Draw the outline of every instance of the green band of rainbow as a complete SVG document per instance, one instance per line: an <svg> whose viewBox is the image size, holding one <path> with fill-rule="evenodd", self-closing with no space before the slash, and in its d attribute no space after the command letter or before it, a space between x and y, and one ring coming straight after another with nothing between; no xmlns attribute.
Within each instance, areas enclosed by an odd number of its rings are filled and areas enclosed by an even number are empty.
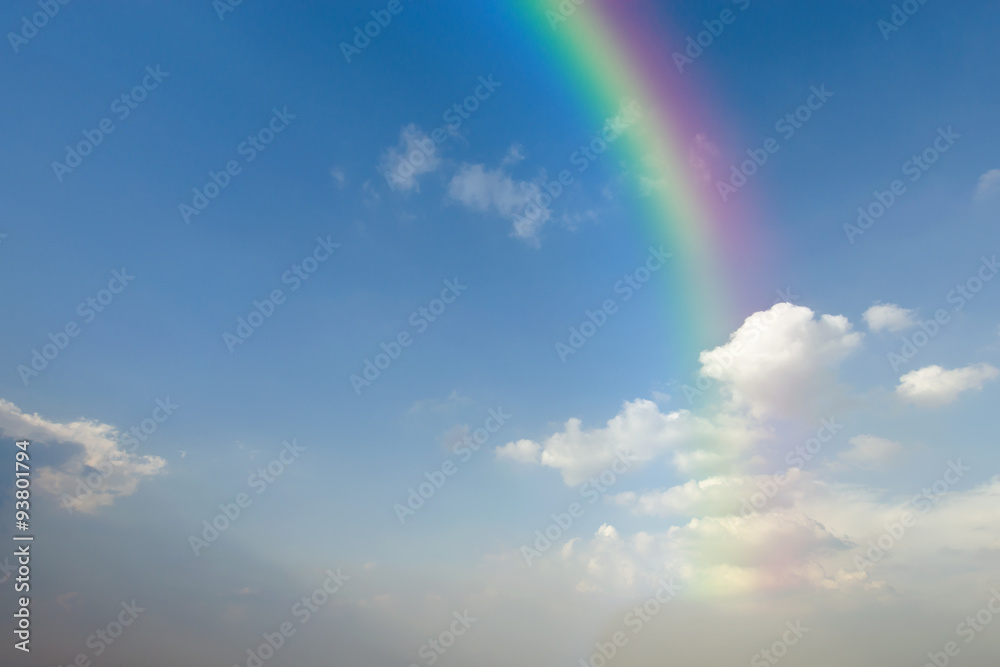
<svg viewBox="0 0 1000 667"><path fill-rule="evenodd" d="M678 302L671 311L686 320L677 326L678 343L697 350L725 330L724 314L729 312L729 298L723 286L727 284L722 238L729 234L712 221L721 219L717 204L709 200L710 192L696 177L689 163L691 135L683 120L692 113L691 96L684 90L669 52L662 47L662 34L653 33L648 17L637 16L626 7L632 3L588 0L578 5L569 0L520 0L520 5L557 74L571 78L585 105L602 118L617 114L623 103L637 100L644 116L615 145L615 150L652 186L643 194L636 193L642 223L653 237L673 253L671 279L677 283L672 293ZM576 8L570 15L560 14L560 5Z"/></svg>

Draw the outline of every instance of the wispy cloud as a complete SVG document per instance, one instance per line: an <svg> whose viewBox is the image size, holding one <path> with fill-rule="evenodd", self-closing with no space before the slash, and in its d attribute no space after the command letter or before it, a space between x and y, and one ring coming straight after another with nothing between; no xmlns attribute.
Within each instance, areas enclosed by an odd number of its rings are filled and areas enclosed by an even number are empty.
<svg viewBox="0 0 1000 667"><path fill-rule="evenodd" d="M419 190L418 176L435 171L442 163L437 151L437 147L434 141L414 124L412 123L401 128L398 144L383 151L378 168L385 178L391 189L406 192Z"/></svg>
<svg viewBox="0 0 1000 667"><path fill-rule="evenodd" d="M0 432L8 437L69 446L67 459L57 466L46 466L39 469L37 484L40 489L57 496L67 495L72 510L94 513L100 507L112 505L117 498L134 494L141 480L165 472L166 460L149 454L140 456L125 450L119 440L119 433L114 426L90 420L81 420L65 423L50 421L38 414L26 414L11 402L0 398ZM89 493L76 493L84 478L95 471L101 478L101 483L88 485Z"/></svg>
<svg viewBox="0 0 1000 667"><path fill-rule="evenodd" d="M538 208L538 215L520 217L521 223L515 222L512 231L512 235L534 246L539 244L538 236L542 226L551 218L551 211L548 207L537 205L542 191L540 183L514 180L502 167L490 170L482 164L473 164L463 163L449 183L448 196L453 200L475 210L483 212L492 211L506 218L510 218L533 206Z"/></svg>
<svg viewBox="0 0 1000 667"><path fill-rule="evenodd" d="M982 201L989 199L1000 193L1000 169L992 169L981 175L978 182L975 196L977 200Z"/></svg>

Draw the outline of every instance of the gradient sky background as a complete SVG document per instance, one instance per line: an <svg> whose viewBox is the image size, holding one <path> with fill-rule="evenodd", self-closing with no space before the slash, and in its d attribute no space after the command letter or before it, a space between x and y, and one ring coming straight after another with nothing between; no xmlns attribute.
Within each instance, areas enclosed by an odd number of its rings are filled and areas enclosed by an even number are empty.
<svg viewBox="0 0 1000 667"><path fill-rule="evenodd" d="M97 664L238 665L334 567L352 578L268 665L427 664L417 650L465 608L480 619L439 664L576 665L621 626L623 613L652 594L660 577L673 576L685 591L614 660L640 666L668 654L676 664L745 664L800 617L811 630L783 661L791 664L921 665L1000 584L1000 462L994 421L1000 361L1000 281L990 282L957 314L946 297L1000 247L1000 99L996 3L928 3L887 41L876 26L892 12L891 2L766 3L755 0L681 76L668 59L662 73L707 113L682 139L709 199L716 181L822 84L834 97L720 210L721 221L748 243L716 238L727 250L725 319L692 347L681 342L695 324L678 304L690 286L661 271L564 365L553 348L662 242L641 218L640 165L611 148L556 201L535 239L518 239L498 209L558 173L601 126L513 3L411 3L348 65L338 45L386 3L243 3L220 19L211 2L70 2L19 50L0 46L2 145L0 164L0 351L0 443L33 439L34 649L29 659L13 650L5 621L0 657L17 665L64 665L83 652ZM435 154L436 164L405 191L391 191L380 169L409 131L427 133L443 124L442 114L489 76L502 84ZM180 407L117 468L113 503L69 513L48 489L71 485L168 397ZM529 568L519 549L579 496L572 475L599 473L612 443L649 453ZM881 566L854 575L854 558L911 497L959 459L972 467ZM941 129L952 128L961 138L870 230L850 244L843 229ZM339 250L232 355L221 337L316 246L317 235L340 244ZM832 415L846 426L762 514L740 525L739 501ZM292 438L307 449L197 558L187 540ZM469 288L359 397L348 379L454 278ZM699 378L699 351L715 349L778 299L777 289L796 296L706 395L689 402L682 388ZM677 50L732 2L629 2L627 13L661 33L666 52ZM273 114L286 107L296 118L188 225L177 211ZM17 370L123 267L136 279L26 386ZM449 457L459 471L403 526L392 507ZM477 164L512 190L481 193L492 205L486 212L454 198L455 178ZM106 116L117 128L60 183L50 165ZM97 659L86 639L133 599L148 611ZM952 318L909 363L895 370L885 357L943 307ZM467 463L451 454L451 443L500 408L511 417ZM110 111L112 102L141 81L148 65L170 74L124 121ZM998 621L962 647L962 665L992 665L1000 643ZM0 29L15 32L37 3L17 0L0 9ZM921 375L915 393L899 389L901 375L933 365L957 375ZM0 477L4 535L12 534L13 483ZM671 511L642 511L641 496L669 490ZM898 304L882 328L864 313L875 303ZM590 437L551 440L575 417ZM10 579L0 583L5 618L12 607ZM621 431L601 432L617 414Z"/></svg>

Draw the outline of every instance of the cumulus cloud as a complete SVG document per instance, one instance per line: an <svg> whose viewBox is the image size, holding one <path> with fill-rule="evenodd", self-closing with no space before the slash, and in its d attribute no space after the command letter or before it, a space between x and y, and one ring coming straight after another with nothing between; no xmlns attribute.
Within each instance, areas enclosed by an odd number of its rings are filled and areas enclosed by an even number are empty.
<svg viewBox="0 0 1000 667"><path fill-rule="evenodd" d="M680 474L735 474L748 463L740 456L769 435L768 427L760 420L772 416L801 415L803 407L810 407L820 399L837 391L837 369L842 360L860 346L863 335L854 331L844 316L816 316L810 309L780 302L767 311L753 314L731 337L727 344L701 354L702 374L722 382L722 391L730 396L733 404L704 417L685 410L662 413L656 403L642 399L625 402L619 413L600 428L584 429L580 418L569 419L562 430L539 442L526 440L505 445L497 456L558 469L567 485L576 485L606 468L621 449L626 449L634 461L644 463L666 455ZM745 488L747 482L718 478L692 483L696 487L673 489L660 499L644 498L641 504L651 507L657 503L680 510L681 495L697 490L700 495L717 494L727 487Z"/></svg>
<svg viewBox="0 0 1000 667"><path fill-rule="evenodd" d="M709 479L642 496L619 494L614 501L638 514L666 517L698 515L664 531L624 534L607 523L588 541L578 542L568 554L563 552L564 566L580 579L576 590L609 594L637 595L663 577L676 576L684 588L729 597L773 591L833 591L862 594L867 591L910 590L925 586L927 569L941 570L946 562L957 572L973 564L989 563L993 577L1000 573L994 565L1000 549L1000 477L965 490L954 487L924 496L884 497L881 492L862 486L829 482L793 469L780 498L771 500L758 512L739 512L737 498L750 491L748 480L759 494L761 478ZM961 485L969 469L958 462L943 471L960 471L951 481ZM928 489L940 483L921 480ZM875 543L882 544L880 552L870 550ZM910 527L900 524L905 513Z"/></svg>
<svg viewBox="0 0 1000 667"><path fill-rule="evenodd" d="M699 480L691 480L683 484L638 495L630 491L611 497L612 504L630 508L633 514L664 517L681 516L726 516L754 509L748 504L753 494L760 494L762 489L778 489L772 475L718 475ZM782 486L795 483L802 477L802 471L792 467L782 479ZM771 497L770 506L784 504L784 500Z"/></svg>
<svg viewBox="0 0 1000 667"><path fill-rule="evenodd" d="M893 332L901 331L915 326L919 323L916 318L916 311L902 308L895 304L880 304L876 303L862 315L870 330L875 332L886 330Z"/></svg>
<svg viewBox="0 0 1000 667"><path fill-rule="evenodd" d="M824 315L817 318L809 308L779 302L767 311L753 313L731 337L728 343L700 355L701 375L723 382L724 388L735 404L747 407L754 416L801 414L823 397L836 391L836 372L841 362L861 345L863 334L854 332L849 321L844 316Z"/></svg>
<svg viewBox="0 0 1000 667"><path fill-rule="evenodd" d="M799 423L816 397L838 391L840 362L861 347L862 337L843 316L822 315L785 303L748 318L725 345L700 355L704 374L717 380L732 400L707 407L702 415L683 410L664 413L652 401L632 400L603 425L587 429L579 419L569 419L561 430L540 441L523 440L500 447L496 456L559 469L565 484L575 485L605 469L619 447L629 449L632 461L668 460L687 480L660 488L628 489L628 479L649 481L651 473L626 478L608 499L611 513L617 508L630 512L629 531L609 520L587 539L568 533L547 555L564 575L575 578L576 591L625 596L642 595L664 577L676 577L688 589L728 599L758 600L761 593L806 595L834 592L843 599L864 600L916 590L930 595L925 572L948 561L952 587L961 577L988 576L981 564L1000 562L1000 530L986 527L1000 526L1000 479L963 491L970 468L959 461L943 463L939 479L918 479L895 494L864 484L838 482L832 475L849 467L867 470L886 468L906 451L900 442L868 433L854 435L830 463L790 467L786 457L815 427ZM902 378L900 393L918 401L943 402L1000 374L991 366L984 364L954 371L921 369ZM908 511L921 528L898 527ZM875 543L882 545L880 553L869 551ZM644 518L654 526L641 529ZM893 548L902 539L906 548Z"/></svg>
<svg viewBox="0 0 1000 667"><path fill-rule="evenodd" d="M947 370L937 365L928 366L908 373L902 376L896 390L899 395L916 404L930 406L944 405L953 402L963 392L970 390L980 390L986 382L995 379L1000 373L996 368L989 364L983 363L952 370Z"/></svg>
<svg viewBox="0 0 1000 667"><path fill-rule="evenodd" d="M871 435L858 435L849 439L850 449L841 452L838 457L842 463L863 469L871 470L882 466L899 456L903 451L902 443Z"/></svg>
<svg viewBox="0 0 1000 667"><path fill-rule="evenodd" d="M682 587L716 595L732 596L777 589L831 587L831 577L824 572L818 560L847 552L851 543L836 535L819 522L799 511L783 509L777 511L746 516L715 516L696 518L663 532L641 532L624 536L610 524L602 526L592 540L574 549L580 591L627 595L653 589L657 581L669 576L677 578Z"/></svg>
<svg viewBox="0 0 1000 667"><path fill-rule="evenodd" d="M620 413L608 421L604 428L584 430L580 419L572 418L567 421L563 431L551 435L541 444L523 440L519 443L510 443L506 452L540 450L539 464L560 470L566 484L574 486L607 468L622 450L627 450L631 458L638 461L647 461L674 446L689 428L693 416L686 411L663 414L652 400L639 399L625 403Z"/></svg>
<svg viewBox="0 0 1000 667"><path fill-rule="evenodd" d="M116 498L133 494L143 478L160 474L165 471L166 461L158 456L138 456L124 449L114 426L90 420L81 420L65 423L49 421L40 415L24 413L13 403L0 398L0 432L8 437L70 446L69 456L58 467L46 466L38 470L37 487L56 496L69 496L68 504L74 510L93 513L100 507L112 505ZM90 494L77 494L81 481L95 472L101 480L100 484L90 485Z"/></svg>
<svg viewBox="0 0 1000 667"><path fill-rule="evenodd" d="M391 189L404 191L419 190L418 176L436 170L441 164L434 140L412 123L401 128L398 146L386 148L381 157L378 169L384 176Z"/></svg>
<svg viewBox="0 0 1000 667"><path fill-rule="evenodd" d="M519 463L534 464L540 463L540 456L541 446L534 442L526 439L523 439L515 442L511 442L499 447L495 448L495 454L498 459L504 459L514 461Z"/></svg>
<svg viewBox="0 0 1000 667"><path fill-rule="evenodd" d="M533 245L538 245L538 235L542 227L551 217L551 210L546 206L538 206L538 200L543 191L538 183L515 180L501 168L487 169L484 165L463 163L449 183L448 197L468 207L482 212L493 211L506 218L515 217L511 235Z"/></svg>
<svg viewBox="0 0 1000 667"><path fill-rule="evenodd" d="M732 456L721 453L745 449L760 435L737 420L721 420L717 423L696 416L686 410L664 413L651 400L637 399L625 402L619 413L600 428L584 429L579 418L568 419L563 430L548 437L541 443L525 440L505 445L503 457L514 458L515 453L524 454L521 461L534 462L559 470L566 485L574 486L608 468L623 451L632 462L645 463L669 452L675 453L673 460L678 469L685 471L709 469ZM540 456L527 456L540 451Z"/></svg>
<svg viewBox="0 0 1000 667"><path fill-rule="evenodd" d="M976 199L983 200L990 198L1000 192L1000 169L992 169L981 175L979 179L976 191Z"/></svg>

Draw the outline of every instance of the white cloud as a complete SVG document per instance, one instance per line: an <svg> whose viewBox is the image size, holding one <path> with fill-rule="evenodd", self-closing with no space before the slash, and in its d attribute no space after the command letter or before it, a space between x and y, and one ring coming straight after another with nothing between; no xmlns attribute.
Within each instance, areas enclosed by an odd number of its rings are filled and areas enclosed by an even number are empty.
<svg viewBox="0 0 1000 667"><path fill-rule="evenodd" d="M743 501L760 492L762 487L777 488L773 481L773 475L719 475L700 480L691 480L684 484L661 490L652 491L640 495L630 492L619 494L611 498L612 503L629 508L634 514L665 517L678 516L724 516L737 514L742 510ZM791 468L784 484L795 483L803 475L799 469ZM771 507L783 504L783 500L772 498L770 502Z"/></svg>
<svg viewBox="0 0 1000 667"><path fill-rule="evenodd" d="M463 163L451 180L448 190L449 197L468 207L484 212L492 210L504 217L517 217L513 225L512 235L533 245L537 245L540 229L551 216L549 207L539 206L537 202L542 190L538 183L514 180L501 168L487 170L484 165Z"/></svg>
<svg viewBox="0 0 1000 667"><path fill-rule="evenodd" d="M932 406L943 405L952 402L964 391L981 389L987 381L995 379L1000 373L996 368L989 364L982 363L948 371L937 364L910 372L902 376L896 390L899 395L916 404Z"/></svg>
<svg viewBox="0 0 1000 667"><path fill-rule="evenodd" d="M863 314L864 319L870 329L875 332L886 330L893 332L901 331L915 326L919 323L916 318L916 311L902 308L895 304L880 304L876 303Z"/></svg>
<svg viewBox="0 0 1000 667"><path fill-rule="evenodd" d="M813 398L839 392L837 370L843 359L861 346L862 338L843 316L818 316L808 309L780 303L768 311L751 315L724 346L701 354L705 375L718 379L733 401L707 405L703 416L682 410L663 414L651 400L627 401L617 415L598 428L584 429L580 419L569 419L561 430L541 441L524 440L504 446L504 457L558 469L566 485L576 485L604 469L619 447L629 450L634 462L668 459L689 480L659 489L629 489L628 480L652 479L652 472L619 481L609 503L631 513L630 526L646 517L655 517L654 529L628 531L607 522L587 541L569 531L546 556L563 576L573 577L576 591L635 597L654 588L659 578L675 576L688 591L765 606L761 594L822 595L830 591L861 606L880 596L913 595L929 599L946 587L1000 574L995 553L1000 553L1000 478L973 489L969 468L947 462L937 477L912 480L893 495L867 485L840 482L829 476L848 467L872 470L887 467L906 451L899 442L869 434L855 435L831 464L813 458L811 471L788 467L785 455L804 443L816 426L800 424ZM902 378L912 396L934 402L953 399L961 390L977 387L1000 372L983 364L956 371L919 371ZM874 542L891 545L872 565L860 567ZM920 529L897 528L905 511L916 515ZM928 583L926 569L940 571L942 562L951 566L940 582ZM934 497L914 495L933 488Z"/></svg>
<svg viewBox="0 0 1000 667"><path fill-rule="evenodd" d="M381 200L381 196L373 184L371 180L366 180L362 185L361 191L363 195L363 200L366 205L372 206L376 204Z"/></svg>
<svg viewBox="0 0 1000 667"><path fill-rule="evenodd" d="M564 430L551 435L541 443L525 440L503 446L505 458L514 458L515 453L523 453L522 461L536 463L559 470L566 485L574 486L606 469L622 451L627 452L629 460L640 463L647 462L669 452L674 452L673 464L683 472L710 469L732 459L732 452L745 450L760 434L750 429L742 422L733 418L721 418L715 423L693 415L687 409L663 414L655 402L644 399L625 402L618 415L608 420L605 427L585 430L580 419L572 418L565 423ZM533 455L540 450L540 456Z"/></svg>
<svg viewBox="0 0 1000 667"><path fill-rule="evenodd" d="M384 176L391 189L406 191L415 190L419 192L418 176L436 170L441 163L434 141L413 123L401 128L398 146L385 149L380 159L379 170Z"/></svg>
<svg viewBox="0 0 1000 667"><path fill-rule="evenodd" d="M122 448L115 427L94 421L80 420L63 424L47 420L38 414L26 414L11 402L0 398L0 432L8 437L40 441L47 444L61 443L74 446L69 457L57 467L41 467L38 472L37 484L39 488L56 496L68 495L71 499L70 506L74 510L92 513L102 506L110 506L116 498L133 494L142 478L158 475L164 471L167 461L157 456L138 456ZM103 481L90 487L91 493L77 495L82 479L96 472Z"/></svg>
<svg viewBox="0 0 1000 667"><path fill-rule="evenodd" d="M669 576L676 577L683 588L697 590L705 594L733 597L748 593L807 587L836 588L837 584L824 571L820 561L847 552L850 543L801 511L784 509L741 517L731 515L696 518L661 533L640 532L624 536L611 525L603 525L591 541L574 548L580 591L631 595L655 588L655 582Z"/></svg>
<svg viewBox="0 0 1000 667"><path fill-rule="evenodd" d="M590 541L577 544L562 566L579 577L578 591L639 595L662 577L674 576L683 581L682 587L732 599L741 595L780 590L830 590L861 595L860 602L870 601L864 592L895 589L897 595L920 590L934 598L925 575L928 567L940 572L948 564L955 573L976 566L979 577L994 578L1000 574L995 554L1000 552L1000 477L965 490L952 488L938 496L887 498L880 492L861 486L828 482L793 469L782 493L758 512L739 516L741 485L761 478L709 479L638 497L627 492L613 498L620 505L631 507L634 513L665 517L700 514L663 532L640 531L628 536L605 524ZM881 539L882 548L868 564L870 546ZM908 528L900 524L905 512L914 520ZM960 474L955 483L963 484Z"/></svg>
<svg viewBox="0 0 1000 667"><path fill-rule="evenodd" d="M848 442L853 446L849 449L841 452L838 457L841 462L863 469L874 469L880 467L899 456L904 451L901 443L870 435L860 435L850 438Z"/></svg>
<svg viewBox="0 0 1000 667"><path fill-rule="evenodd" d="M333 167L330 172L333 179L335 183L339 189L343 189L346 185L346 177L344 169L341 167Z"/></svg>
<svg viewBox="0 0 1000 667"><path fill-rule="evenodd" d="M534 442L526 439L508 443L505 445L495 448L495 454L498 459L504 459L514 461L519 463L534 464L540 463L540 456L541 446Z"/></svg>
<svg viewBox="0 0 1000 667"><path fill-rule="evenodd" d="M654 401L659 404L665 404L670 402L672 398L670 394L653 389L651 393Z"/></svg>
<svg viewBox="0 0 1000 667"><path fill-rule="evenodd" d="M510 166L519 163L525 159L525 150L523 145L519 143L511 145L507 153L501 162L501 166Z"/></svg>
<svg viewBox="0 0 1000 667"><path fill-rule="evenodd" d="M431 398L418 400L414 402L406 413L411 416L429 412L434 413L440 413L451 412L457 409L468 406L475 402L469 397L462 396L454 389L446 398Z"/></svg>
<svg viewBox="0 0 1000 667"><path fill-rule="evenodd" d="M576 231L583 222L592 223L600 221L600 215L596 210L588 209L581 212L566 213L561 216L561 221L564 227L572 231Z"/></svg>
<svg viewBox="0 0 1000 667"><path fill-rule="evenodd" d="M565 424L564 430L550 436L542 444L530 443L541 450L540 464L560 470L566 485L574 486L607 468L622 450L626 450L634 461L648 461L673 447L688 429L692 415L686 411L663 414L651 400L638 399L632 402L626 402L618 415L608 421L605 428L583 430L579 419L571 418ZM520 449L526 449L530 446L523 440Z"/></svg>
<svg viewBox="0 0 1000 667"><path fill-rule="evenodd" d="M728 344L700 353L701 375L721 381L735 404L748 407L754 416L800 414L827 395L836 392L836 370L843 359L860 347L863 334L852 331L851 323L843 316L823 315L817 319L809 308L779 302L767 311L754 313L731 335Z"/></svg>
<svg viewBox="0 0 1000 667"><path fill-rule="evenodd" d="M985 200L1000 192L1000 169L992 169L981 175L979 179L976 191L976 198L980 200Z"/></svg>

